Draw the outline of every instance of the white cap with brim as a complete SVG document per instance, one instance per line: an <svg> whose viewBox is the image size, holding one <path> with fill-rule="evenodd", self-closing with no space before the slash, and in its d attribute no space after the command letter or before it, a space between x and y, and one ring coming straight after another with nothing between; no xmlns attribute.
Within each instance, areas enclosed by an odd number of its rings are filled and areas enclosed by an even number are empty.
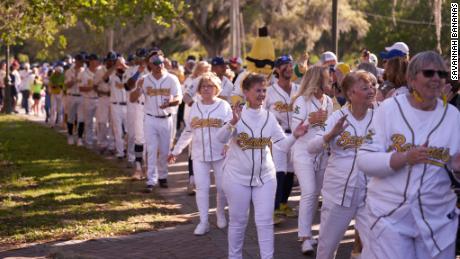
<svg viewBox="0 0 460 259"><path fill-rule="evenodd" d="M387 47L385 47L385 49L388 53L389 52L392 50L398 50L406 54L410 53L409 52L409 48L408 45L403 42L397 42L392 45L393 46Z"/></svg>
<svg viewBox="0 0 460 259"><path fill-rule="evenodd" d="M332 61L337 61L337 57L336 56L333 52L329 51L325 51L327 52L322 53L320 57L320 61L323 65L325 62Z"/></svg>

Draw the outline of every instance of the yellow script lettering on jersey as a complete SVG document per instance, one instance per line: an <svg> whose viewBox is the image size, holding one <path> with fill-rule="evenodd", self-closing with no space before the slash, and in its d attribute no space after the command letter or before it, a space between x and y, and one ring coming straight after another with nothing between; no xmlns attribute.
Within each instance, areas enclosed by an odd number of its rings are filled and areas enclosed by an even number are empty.
<svg viewBox="0 0 460 259"><path fill-rule="evenodd" d="M192 128L203 128L208 127L221 128L223 123L221 119L211 118L205 119L201 119L197 117L193 117L191 123Z"/></svg>
<svg viewBox="0 0 460 259"><path fill-rule="evenodd" d="M263 149L267 146L271 146L271 140L272 139L263 137L259 138L253 138L251 137L246 133L243 132L238 134L237 139L237 143L241 148L242 150L251 149Z"/></svg>
<svg viewBox="0 0 460 259"><path fill-rule="evenodd" d="M440 167L444 167L444 163L447 163L450 159L449 148L438 147L434 147L428 146L428 152L430 160L427 162ZM405 152L409 150L415 146L410 143L406 143L406 137L401 134L393 134L391 138L392 143L387 150L387 152L394 151L401 152Z"/></svg>
<svg viewBox="0 0 460 259"><path fill-rule="evenodd" d="M146 91L148 96L166 96L170 95L170 90L169 88L165 89L166 88L155 89L151 87L147 87Z"/></svg>
<svg viewBox="0 0 460 259"><path fill-rule="evenodd" d="M337 139L336 144L337 146L341 147L345 150L349 148L358 148L362 145L364 141L364 137L352 136L351 137L351 133L347 131L345 131L341 133L339 138Z"/></svg>
<svg viewBox="0 0 460 259"><path fill-rule="evenodd" d="M289 112L293 111L292 107L289 104L281 102L282 101L278 101L274 103L274 110L278 112Z"/></svg>

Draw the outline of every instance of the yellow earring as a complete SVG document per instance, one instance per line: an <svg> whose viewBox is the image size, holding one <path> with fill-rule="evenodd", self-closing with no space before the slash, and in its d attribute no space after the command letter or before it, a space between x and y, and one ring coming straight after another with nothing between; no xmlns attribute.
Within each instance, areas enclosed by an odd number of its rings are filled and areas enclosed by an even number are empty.
<svg viewBox="0 0 460 259"><path fill-rule="evenodd" d="M412 94L414 98L417 102L423 102L423 99L418 92L414 89L412 93Z"/></svg>
<svg viewBox="0 0 460 259"><path fill-rule="evenodd" d="M442 93L441 96L443 103L444 108L447 104L447 95L444 93Z"/></svg>

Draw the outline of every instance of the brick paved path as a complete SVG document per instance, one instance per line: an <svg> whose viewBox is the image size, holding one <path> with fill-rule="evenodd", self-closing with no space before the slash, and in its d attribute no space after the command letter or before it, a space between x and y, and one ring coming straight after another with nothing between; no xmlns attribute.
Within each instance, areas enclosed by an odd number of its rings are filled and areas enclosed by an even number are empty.
<svg viewBox="0 0 460 259"><path fill-rule="evenodd" d="M180 204L182 213L190 219L191 223L156 231L116 237L87 240L76 240L35 245L20 249L0 252L0 258L43 258L50 256L57 258L181 258L226 258L227 252L227 231L218 229L216 225L214 212L215 206L215 190L214 185L211 191L211 230L207 235L199 237L193 235L194 228L198 221L198 215L194 197L186 195L187 174L187 165L183 154L178 163L170 167L169 189L156 189L155 192L170 202ZM314 256L305 256L300 253L300 244L297 240L297 218L287 219L279 226L275 227L275 258L285 259L306 258L314 258ZM244 248L244 258L259 258L256 232L252 214L247 230ZM349 259L343 254L349 254L352 246L353 238L353 232L351 226L338 251L338 258ZM299 188L295 186L290 202L290 206L297 207L300 193ZM314 228L314 235L317 235L319 213L317 213Z"/></svg>

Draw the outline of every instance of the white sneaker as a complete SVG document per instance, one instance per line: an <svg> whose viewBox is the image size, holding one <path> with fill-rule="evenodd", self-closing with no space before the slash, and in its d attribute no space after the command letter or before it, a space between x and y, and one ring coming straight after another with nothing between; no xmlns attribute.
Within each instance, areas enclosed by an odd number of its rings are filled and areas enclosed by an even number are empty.
<svg viewBox="0 0 460 259"><path fill-rule="evenodd" d="M194 231L194 235L205 235L208 231L209 233L209 223L199 223L196 227Z"/></svg>
<svg viewBox="0 0 460 259"><path fill-rule="evenodd" d="M220 216L218 215L220 214L216 214L217 220L217 227L220 229L225 229L223 228L227 227L227 221L225 217L225 214L224 214Z"/></svg>
<svg viewBox="0 0 460 259"><path fill-rule="evenodd" d="M73 136L68 136L67 141L68 144L70 145L74 145L74 140Z"/></svg>
<svg viewBox="0 0 460 259"><path fill-rule="evenodd" d="M313 244L312 246L312 241L311 239L307 239L303 241L301 247L301 252L306 255L309 255L313 253L314 251Z"/></svg>
<svg viewBox="0 0 460 259"><path fill-rule="evenodd" d="M77 146L83 146L83 142L81 138L78 138L77 142Z"/></svg>

